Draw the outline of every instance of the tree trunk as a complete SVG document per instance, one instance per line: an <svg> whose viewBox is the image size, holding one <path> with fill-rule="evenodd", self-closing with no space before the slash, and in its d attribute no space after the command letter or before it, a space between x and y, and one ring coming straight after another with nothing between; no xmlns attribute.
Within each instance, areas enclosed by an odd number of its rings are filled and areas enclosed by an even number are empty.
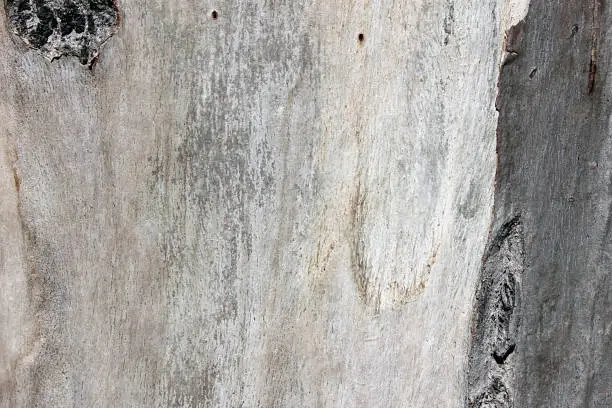
<svg viewBox="0 0 612 408"><path fill-rule="evenodd" d="M0 31L0 407L612 407L612 157L610 60L612 9L601 0L525 3L518 0L410 0L403 2L337 1L300 2L93 0L6 0Z"/></svg>

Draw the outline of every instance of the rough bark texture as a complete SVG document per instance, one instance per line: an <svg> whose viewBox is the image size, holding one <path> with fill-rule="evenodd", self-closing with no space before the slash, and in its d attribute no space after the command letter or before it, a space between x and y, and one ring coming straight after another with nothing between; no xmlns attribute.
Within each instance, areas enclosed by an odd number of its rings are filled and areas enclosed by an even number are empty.
<svg viewBox="0 0 612 408"><path fill-rule="evenodd" d="M61 17L43 45L28 39L38 28L19 16L19 2L5 0L6 17L0 20L0 284L0 407L457 407L610 406L611 347L610 232L612 228L609 54L610 8L605 4L534 2L524 22L516 25L518 2L457 0L374 3L367 1L120 1L100 44L79 37L80 16L63 39ZM31 0L29 9L75 7L84 15L92 15L94 2Z"/></svg>

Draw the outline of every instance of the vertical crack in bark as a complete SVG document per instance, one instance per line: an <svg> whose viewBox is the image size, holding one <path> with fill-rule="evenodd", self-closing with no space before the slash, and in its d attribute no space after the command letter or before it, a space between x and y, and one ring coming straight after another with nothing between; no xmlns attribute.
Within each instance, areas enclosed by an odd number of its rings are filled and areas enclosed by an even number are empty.
<svg viewBox="0 0 612 408"><path fill-rule="evenodd" d="M591 48L589 69L588 86L588 93L591 94L593 93L595 84L597 69L597 52L598 44L600 33L600 16L601 0L593 0L592 11L592 29Z"/></svg>
<svg viewBox="0 0 612 408"><path fill-rule="evenodd" d="M21 178L17 166L18 156L17 152L14 147L11 147L9 151L9 161L11 168L15 190L17 205L17 213L22 233L25 251L27 253L28 246L29 240L28 228L24 218L22 207L21 188Z"/></svg>

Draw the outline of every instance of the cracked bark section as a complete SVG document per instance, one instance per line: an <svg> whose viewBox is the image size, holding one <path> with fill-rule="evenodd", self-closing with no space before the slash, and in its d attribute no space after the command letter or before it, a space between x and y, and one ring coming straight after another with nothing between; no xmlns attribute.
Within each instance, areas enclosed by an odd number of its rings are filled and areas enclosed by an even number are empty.
<svg viewBox="0 0 612 408"><path fill-rule="evenodd" d="M116 31L119 17L117 8L114 0L7 0L6 8L13 32L17 35L30 47L36 49L47 59L52 60L65 56L74 56L78 58L81 64L91 66L96 60L101 47Z"/></svg>
<svg viewBox="0 0 612 408"><path fill-rule="evenodd" d="M473 340L469 364L469 407L486 407L493 406L503 408L512 406L511 387L513 383L513 362L508 360L516 347L516 338L519 325L521 299L520 294L520 283L524 268L524 243L520 218L516 216L502 226L490 244L485 259L481 274L481 285L477 292L476 311L473 322L472 335Z"/></svg>

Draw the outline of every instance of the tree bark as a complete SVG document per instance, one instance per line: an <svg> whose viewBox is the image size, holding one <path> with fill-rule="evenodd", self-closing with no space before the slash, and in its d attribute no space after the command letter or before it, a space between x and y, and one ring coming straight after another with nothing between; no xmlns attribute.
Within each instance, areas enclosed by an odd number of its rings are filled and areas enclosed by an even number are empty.
<svg viewBox="0 0 612 408"><path fill-rule="evenodd" d="M612 142L610 130L610 6L597 0L553 3L508 1L428 0L380 3L365 1L302 2L94 0L5 0L0 36L0 407L592 407L612 407L612 286L609 278L612 264Z"/></svg>

